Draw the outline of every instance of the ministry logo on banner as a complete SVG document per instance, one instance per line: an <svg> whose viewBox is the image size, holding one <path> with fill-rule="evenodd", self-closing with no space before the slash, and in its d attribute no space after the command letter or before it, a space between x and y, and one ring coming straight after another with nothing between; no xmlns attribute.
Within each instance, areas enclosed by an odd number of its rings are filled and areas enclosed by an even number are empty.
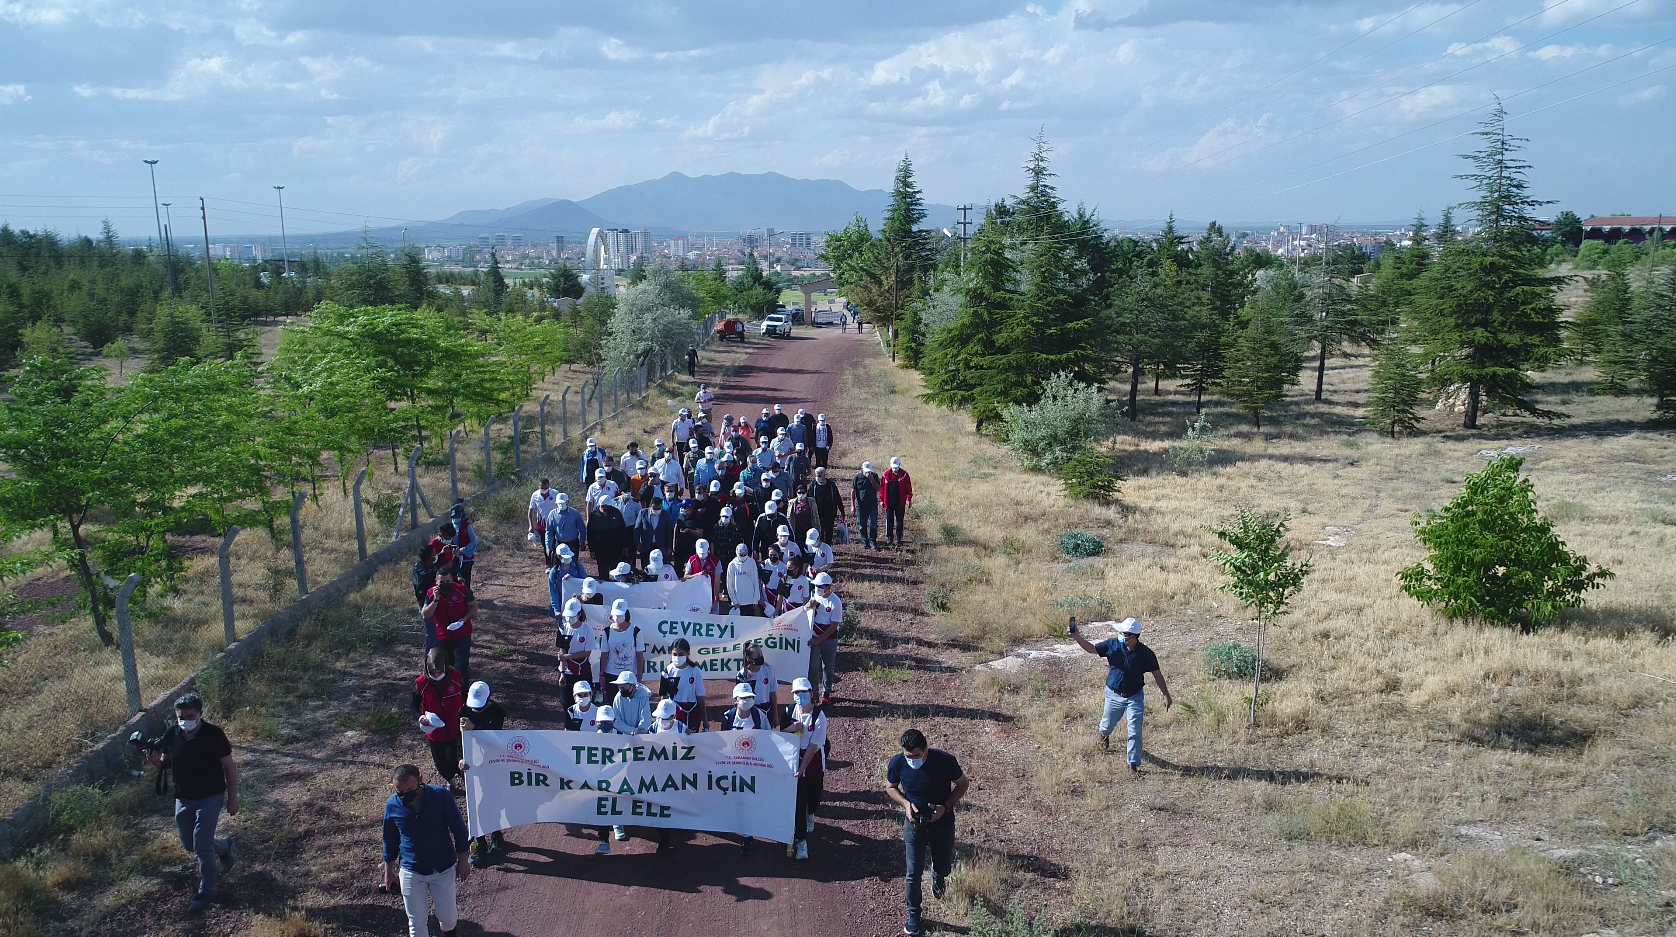
<svg viewBox="0 0 1676 937"><path fill-rule="evenodd" d="M469 834L474 837L530 823L573 823L591 825L631 825L734 833L790 843L795 810L797 743L791 735L768 730L742 730L685 735L665 734L639 736L567 731L468 731L464 736Z"/></svg>

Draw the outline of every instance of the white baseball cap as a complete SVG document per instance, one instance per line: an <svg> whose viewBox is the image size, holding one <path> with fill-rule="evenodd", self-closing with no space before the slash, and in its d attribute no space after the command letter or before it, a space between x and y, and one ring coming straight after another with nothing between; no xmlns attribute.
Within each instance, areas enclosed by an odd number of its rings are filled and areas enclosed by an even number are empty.
<svg viewBox="0 0 1676 937"><path fill-rule="evenodd" d="M582 608L582 604L578 598L574 597L567 600L563 608L563 614L566 619L575 619L580 615Z"/></svg>
<svg viewBox="0 0 1676 937"><path fill-rule="evenodd" d="M820 541L820 535L819 530L815 528L811 528L806 535L805 542L811 545L818 544Z"/></svg>
<svg viewBox="0 0 1676 937"><path fill-rule="evenodd" d="M421 727L428 731L433 731L443 728L445 724L442 718L435 713L426 711L422 716L420 720Z"/></svg>
<svg viewBox="0 0 1676 937"><path fill-rule="evenodd" d="M601 705L595 718L597 722L615 722L617 717L616 709L609 705Z"/></svg>
<svg viewBox="0 0 1676 937"><path fill-rule="evenodd" d="M722 489L721 481L718 479L712 479L709 484L709 491L714 492L720 492Z"/></svg>
<svg viewBox="0 0 1676 937"><path fill-rule="evenodd" d="M585 597L590 597L598 593L598 585L597 580L591 577L588 577L583 580L582 589L582 595Z"/></svg>
<svg viewBox="0 0 1676 937"><path fill-rule="evenodd" d="M569 501L569 494L562 492L560 492L557 497L557 503L560 505L566 505Z"/></svg>
<svg viewBox="0 0 1676 937"><path fill-rule="evenodd" d="M584 680L576 683L573 687L573 697L591 696L593 691L593 687L588 681Z"/></svg>
<svg viewBox="0 0 1676 937"><path fill-rule="evenodd" d="M616 685L633 685L638 683L634 675L631 671L625 670L619 673L613 683Z"/></svg>
<svg viewBox="0 0 1676 937"><path fill-rule="evenodd" d="M628 610L626 600L620 598L613 601L611 608L611 615L613 618L626 617Z"/></svg>
<svg viewBox="0 0 1676 937"><path fill-rule="evenodd" d="M574 553L568 544L561 544L557 552L558 556L564 559L570 559L574 557Z"/></svg>
<svg viewBox="0 0 1676 937"><path fill-rule="evenodd" d="M795 444L795 451L804 451L806 447L804 443L799 442Z"/></svg>
<svg viewBox="0 0 1676 937"><path fill-rule="evenodd" d="M789 538L791 532L789 527L785 525L779 525L776 531L777 536L785 537Z"/></svg>
<svg viewBox="0 0 1676 937"><path fill-rule="evenodd" d="M770 500L777 502L784 500L784 495L782 489L774 489L771 493Z"/></svg>
<svg viewBox="0 0 1676 937"><path fill-rule="evenodd" d="M648 566L649 569L660 569L664 564L664 557L661 549L654 549L649 553Z"/></svg>
<svg viewBox="0 0 1676 937"><path fill-rule="evenodd" d="M612 576L624 576L632 574L633 570L629 563L625 562L620 562L612 571Z"/></svg>
<svg viewBox="0 0 1676 937"><path fill-rule="evenodd" d="M472 684L466 696L466 705L474 709L481 708L486 705L490 697L491 689L487 682L477 681Z"/></svg>
<svg viewBox="0 0 1676 937"><path fill-rule="evenodd" d="M654 715L658 718L670 718L675 716L678 710L675 702L671 699L666 698L659 702L654 710Z"/></svg>
<svg viewBox="0 0 1676 937"><path fill-rule="evenodd" d="M752 684L748 682L736 683L732 691L732 696L735 699L748 698L755 698L755 693Z"/></svg>
<svg viewBox="0 0 1676 937"><path fill-rule="evenodd" d="M736 555L742 557L746 556L749 552L747 544L741 543L736 546Z"/></svg>
<svg viewBox="0 0 1676 937"><path fill-rule="evenodd" d="M797 677L792 682L791 687L794 692L812 692L813 689L811 681L806 677Z"/></svg>
<svg viewBox="0 0 1676 937"><path fill-rule="evenodd" d="M781 404L774 404L773 408L775 412L783 412L783 408Z"/></svg>
<svg viewBox="0 0 1676 937"><path fill-rule="evenodd" d="M892 457L890 460L890 467L894 469L900 469L902 464L900 457Z"/></svg>
<svg viewBox="0 0 1676 937"><path fill-rule="evenodd" d="M1114 629L1117 633L1140 635L1142 630L1140 622L1133 617L1129 617L1115 624Z"/></svg>
<svg viewBox="0 0 1676 937"><path fill-rule="evenodd" d="M695 549L697 554L702 557L708 555L711 548L710 542L706 539L701 538L695 542Z"/></svg>
<svg viewBox="0 0 1676 937"><path fill-rule="evenodd" d="M817 415L817 422L825 422L827 416L823 413Z"/></svg>
<svg viewBox="0 0 1676 937"><path fill-rule="evenodd" d="M833 584L832 576L824 571L817 574L811 583L815 586L829 586Z"/></svg>
<svg viewBox="0 0 1676 937"><path fill-rule="evenodd" d="M864 461L861 466L861 470L864 472L871 472L873 469L871 461Z"/></svg>
<svg viewBox="0 0 1676 937"><path fill-rule="evenodd" d="M777 513L777 501L773 500L769 500L766 504L764 509L765 513L772 514Z"/></svg>
<svg viewBox="0 0 1676 937"><path fill-rule="evenodd" d="M657 447L663 447L666 445L664 440L660 438L654 440L654 445Z"/></svg>
<svg viewBox="0 0 1676 937"><path fill-rule="evenodd" d="M593 447L597 446L597 442L596 438L591 437L587 439L587 447Z"/></svg>
<svg viewBox="0 0 1676 937"><path fill-rule="evenodd" d="M732 518L733 510L731 506L723 506L719 513L719 517L726 518Z"/></svg>

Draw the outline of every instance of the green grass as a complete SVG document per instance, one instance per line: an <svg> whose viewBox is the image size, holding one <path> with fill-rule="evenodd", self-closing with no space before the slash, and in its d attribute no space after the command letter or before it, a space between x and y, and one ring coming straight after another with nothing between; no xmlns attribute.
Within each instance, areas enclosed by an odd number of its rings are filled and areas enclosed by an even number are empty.
<svg viewBox="0 0 1676 937"><path fill-rule="evenodd" d="M913 673L908 667L894 666L883 667L869 666L863 669L867 676L877 682L885 684L896 684L908 682L913 679Z"/></svg>

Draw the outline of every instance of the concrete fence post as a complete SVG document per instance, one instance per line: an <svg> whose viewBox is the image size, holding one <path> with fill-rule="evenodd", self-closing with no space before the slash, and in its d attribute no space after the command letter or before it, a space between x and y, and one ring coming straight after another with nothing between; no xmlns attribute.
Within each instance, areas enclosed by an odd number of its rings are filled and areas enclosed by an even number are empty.
<svg viewBox="0 0 1676 937"><path fill-rule="evenodd" d="M116 618L128 709L130 713L140 712L143 708L137 672L137 664L129 611L130 598L139 581L139 573L131 573L121 587L116 600Z"/></svg>
<svg viewBox="0 0 1676 937"><path fill-rule="evenodd" d="M485 486L493 484L494 479L490 431L496 417L491 415L486 422L483 431L483 443L484 465Z"/></svg>
<svg viewBox="0 0 1676 937"><path fill-rule="evenodd" d="M410 530L418 530L418 518L422 496L419 490L416 475L416 464L421 455L423 448L422 444L418 444L411 453L407 465L407 474L409 494L409 518ZM400 525L398 521L397 532L399 533Z"/></svg>
<svg viewBox="0 0 1676 937"><path fill-rule="evenodd" d="M511 419L514 471L518 471L522 468L521 445L521 412L525 404L521 403L514 408Z"/></svg>
<svg viewBox="0 0 1676 937"><path fill-rule="evenodd" d="M300 517L300 509L308 493L299 491L294 497L290 512L290 518L296 582L299 598L304 597L309 593L304 555Z"/></svg>
<svg viewBox="0 0 1676 937"><path fill-rule="evenodd" d="M233 525L223 537L218 552L218 562L220 581L220 592L224 632L224 646L233 644L237 639L231 566L229 550L242 528L238 525ZM359 512L359 504L357 500L357 515Z"/></svg>
<svg viewBox="0 0 1676 937"><path fill-rule="evenodd" d="M568 395L571 391L571 387L567 385L561 397L561 423L559 441L562 445L568 438Z"/></svg>
<svg viewBox="0 0 1676 937"><path fill-rule="evenodd" d="M449 440L449 467L451 494L451 503L458 503L460 499L457 468L456 447L457 441L464 432L460 428L451 432Z"/></svg>
<svg viewBox="0 0 1676 937"><path fill-rule="evenodd" d="M539 445L538 456L544 456L548 450L547 437L547 404L551 395L548 393L543 395L539 402Z"/></svg>
<svg viewBox="0 0 1676 937"><path fill-rule="evenodd" d="M620 368L613 371L612 378L612 391L611 395L612 403L612 412L614 416L620 412L621 408L619 404L619 387L621 370Z"/></svg>
<svg viewBox="0 0 1676 937"><path fill-rule="evenodd" d="M355 523L358 556L358 560L365 560L368 555L366 539L363 498L361 492L361 487L367 475L368 469L363 466L352 484L352 500Z"/></svg>
<svg viewBox="0 0 1676 937"><path fill-rule="evenodd" d="M599 376L596 376L595 381L596 417L596 422L602 425L604 417L603 371Z"/></svg>

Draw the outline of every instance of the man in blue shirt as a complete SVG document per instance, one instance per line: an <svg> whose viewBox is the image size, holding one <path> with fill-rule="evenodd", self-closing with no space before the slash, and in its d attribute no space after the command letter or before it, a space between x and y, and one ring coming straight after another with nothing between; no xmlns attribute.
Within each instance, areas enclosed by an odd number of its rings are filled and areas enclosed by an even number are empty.
<svg viewBox="0 0 1676 937"><path fill-rule="evenodd" d="M1102 747L1109 749L1109 737L1119 716L1127 715L1127 762L1132 776L1138 776L1142 753L1142 726L1145 708L1144 687L1145 675L1150 673L1163 696L1165 709L1169 709L1173 701L1154 652L1140 641L1141 624L1132 617L1116 624L1117 635L1094 645L1079 631L1076 619L1072 616L1068 627L1072 637L1086 651L1106 658L1109 666L1104 694L1105 702L1099 730Z"/></svg>
<svg viewBox="0 0 1676 937"><path fill-rule="evenodd" d="M925 735L918 729L908 729L901 737L902 753L894 756L887 766L887 795L903 808L906 861L905 896L908 913L903 933L912 937L921 933L922 878L928 851L933 869L933 896L940 899L951 867L955 835L954 806L965 794L970 784L954 755L942 750L930 749Z"/></svg>
<svg viewBox="0 0 1676 937"><path fill-rule="evenodd" d="M409 763L396 767L393 778L395 793L387 800L383 821L383 856L385 863L383 891L400 890L408 920L411 937L422 937L429 933L427 899L433 906L444 937L454 937L458 921L456 884L469 878L469 836L457 805L448 788L421 784L419 768Z"/></svg>

